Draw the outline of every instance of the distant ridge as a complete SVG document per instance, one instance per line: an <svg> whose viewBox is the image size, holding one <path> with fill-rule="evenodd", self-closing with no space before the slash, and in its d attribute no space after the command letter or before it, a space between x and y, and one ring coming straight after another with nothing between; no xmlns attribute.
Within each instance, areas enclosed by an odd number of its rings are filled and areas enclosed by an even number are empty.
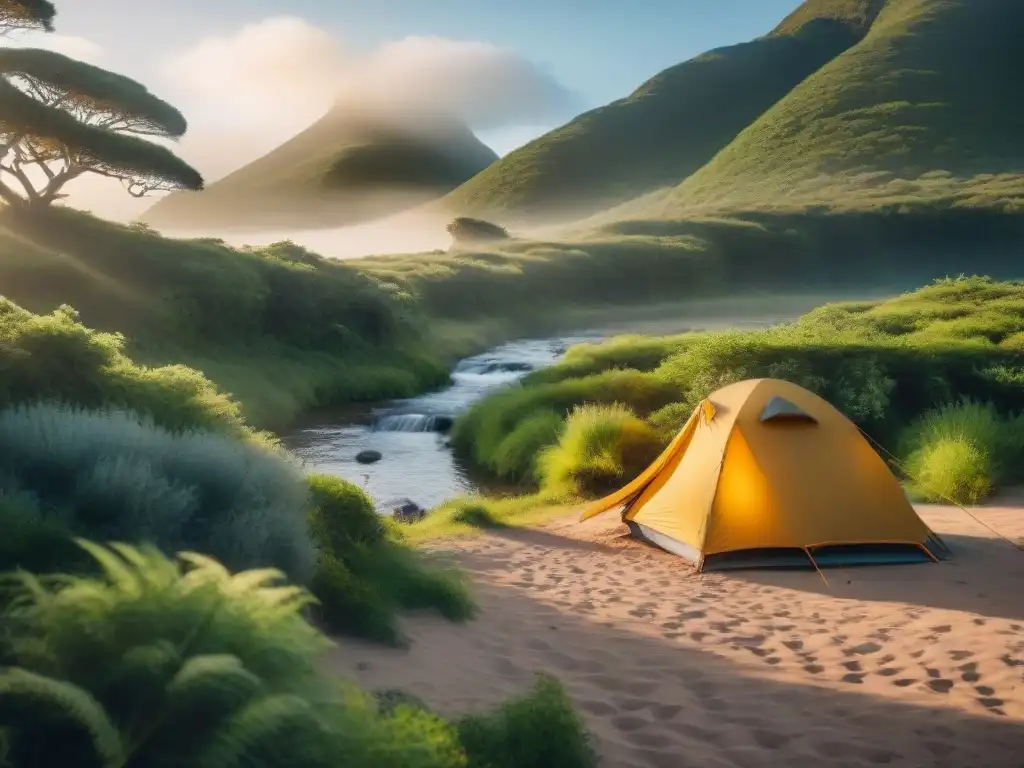
<svg viewBox="0 0 1024 768"><path fill-rule="evenodd" d="M914 195L926 195L929 187L952 189L965 183L965 205L976 195L970 189L998 184L1004 194L1021 196L1024 187L1024 2L1001 0L887 0L863 40L817 71L758 119L705 166L665 197L660 215L669 215L686 206L732 199L737 204L761 204L782 194L829 201L830 189L915 182Z"/></svg>
<svg viewBox="0 0 1024 768"><path fill-rule="evenodd" d="M316 123L264 156L213 183L200 193L174 193L160 200L141 217L141 221L157 227L175 228L208 227L245 229L283 227L337 227L381 217L443 195L493 162L498 156L462 124L436 113L401 114L391 111L338 105Z"/></svg>
<svg viewBox="0 0 1024 768"><path fill-rule="evenodd" d="M511 153L448 195L442 203L452 212L504 221L537 217L583 216L664 186L675 185L700 168L750 124L814 72L860 40L885 0L808 0L766 36L753 41L714 50L658 73L627 97L584 114Z"/></svg>

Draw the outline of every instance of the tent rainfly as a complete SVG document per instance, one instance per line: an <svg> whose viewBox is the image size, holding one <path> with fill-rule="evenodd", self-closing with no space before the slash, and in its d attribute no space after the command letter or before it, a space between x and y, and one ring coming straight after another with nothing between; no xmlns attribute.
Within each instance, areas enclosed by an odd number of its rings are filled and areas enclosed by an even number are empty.
<svg viewBox="0 0 1024 768"><path fill-rule="evenodd" d="M700 570L753 567L925 562L948 558L949 550L918 516L896 478L853 423L820 397L794 384L774 379L755 379L731 384L703 400L668 447L639 477L615 493L586 507L580 520L618 509L633 535L689 560Z"/></svg>

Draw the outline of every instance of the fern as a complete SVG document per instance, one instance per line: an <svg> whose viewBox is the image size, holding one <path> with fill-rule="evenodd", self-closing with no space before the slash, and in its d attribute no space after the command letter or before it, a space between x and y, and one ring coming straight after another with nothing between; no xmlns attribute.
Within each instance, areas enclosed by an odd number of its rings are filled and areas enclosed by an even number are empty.
<svg viewBox="0 0 1024 768"><path fill-rule="evenodd" d="M0 672L0 727L9 734L7 759L18 768L53 765L95 766L99 768L113 768L124 765L125 756L118 728L107 716L102 705L88 692L68 682L50 678L19 667ZM40 747L46 747L46 756L40 761Z"/></svg>

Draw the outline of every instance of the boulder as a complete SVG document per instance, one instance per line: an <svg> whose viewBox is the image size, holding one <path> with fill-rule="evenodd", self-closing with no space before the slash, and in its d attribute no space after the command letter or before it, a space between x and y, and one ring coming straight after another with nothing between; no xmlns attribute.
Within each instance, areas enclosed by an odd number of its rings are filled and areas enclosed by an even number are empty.
<svg viewBox="0 0 1024 768"><path fill-rule="evenodd" d="M354 459L359 463L364 464L371 464L381 460L383 457L381 452L370 449L369 449L358 452Z"/></svg>
<svg viewBox="0 0 1024 768"><path fill-rule="evenodd" d="M450 416L435 416L431 418L430 426L432 431L439 433L446 433L451 430L454 423L454 418Z"/></svg>
<svg viewBox="0 0 1024 768"><path fill-rule="evenodd" d="M498 242L511 239L507 230L500 226L483 220L466 217L457 217L445 229L453 237L452 248L460 248L471 247L482 244Z"/></svg>
<svg viewBox="0 0 1024 768"><path fill-rule="evenodd" d="M395 522L409 524L422 520L425 516L427 511L411 500L407 499L392 508L392 516Z"/></svg>

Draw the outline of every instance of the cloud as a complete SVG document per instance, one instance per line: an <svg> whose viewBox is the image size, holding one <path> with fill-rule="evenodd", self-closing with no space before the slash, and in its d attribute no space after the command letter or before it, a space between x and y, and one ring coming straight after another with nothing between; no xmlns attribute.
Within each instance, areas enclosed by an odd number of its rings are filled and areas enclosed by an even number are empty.
<svg viewBox="0 0 1024 768"><path fill-rule="evenodd" d="M454 114L475 129L495 129L562 118L577 105L575 96L553 77L514 51L478 42L412 36L386 44L347 68L340 79L342 95L382 99L388 104L435 107Z"/></svg>
<svg viewBox="0 0 1024 768"><path fill-rule="evenodd" d="M214 110L221 122L262 123L276 125L319 115L329 105L335 94L337 77L346 63L340 46L329 34L295 17L279 17L244 26L233 34L209 37L165 62L162 73L170 88L185 101L196 102L205 110Z"/></svg>
<svg viewBox="0 0 1024 768"><path fill-rule="evenodd" d="M285 15L249 24L230 34L209 37L167 59L161 69L167 97L187 114L192 128L181 144L182 154L213 180L229 167L236 167L257 156L250 151L259 145L265 152L322 116L336 100L394 109L431 108L445 110L478 131L551 122L565 118L576 105L574 96L551 75L513 51L481 43L433 37L409 37L383 45L363 56L348 52L339 39L301 19ZM238 141L224 140L232 132Z"/></svg>

